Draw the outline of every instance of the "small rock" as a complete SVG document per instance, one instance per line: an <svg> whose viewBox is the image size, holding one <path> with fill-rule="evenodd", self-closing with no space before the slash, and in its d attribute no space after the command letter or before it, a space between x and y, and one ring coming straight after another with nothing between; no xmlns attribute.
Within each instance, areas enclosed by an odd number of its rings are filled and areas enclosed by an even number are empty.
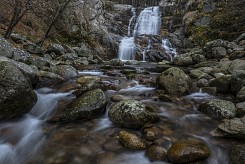
<svg viewBox="0 0 245 164"><path fill-rule="evenodd" d="M141 139L134 134L130 133L126 131L120 131L119 134L119 140L122 144L125 147L131 150L144 150L145 148L145 144L142 139Z"/></svg>
<svg viewBox="0 0 245 164"><path fill-rule="evenodd" d="M236 97L239 101L245 101L245 87L243 87L238 93Z"/></svg>
<svg viewBox="0 0 245 164"><path fill-rule="evenodd" d="M167 159L167 150L164 148L158 145L152 145L148 147L145 154L146 154L146 155L150 160L150 161L154 162L152 161L163 161Z"/></svg>
<svg viewBox="0 0 245 164"><path fill-rule="evenodd" d="M236 105L237 111L237 115L238 117L242 117L245 116L245 102L240 102L242 103L237 103Z"/></svg>

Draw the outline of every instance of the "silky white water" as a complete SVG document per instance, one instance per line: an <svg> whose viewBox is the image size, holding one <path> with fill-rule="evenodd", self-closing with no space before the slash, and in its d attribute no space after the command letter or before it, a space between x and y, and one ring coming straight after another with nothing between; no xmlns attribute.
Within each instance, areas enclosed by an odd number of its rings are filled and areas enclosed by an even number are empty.
<svg viewBox="0 0 245 164"><path fill-rule="evenodd" d="M173 47L171 43L170 43L168 39L162 39L162 47L166 53L167 54L169 55L171 63L173 60L177 55L176 49L174 48Z"/></svg>
<svg viewBox="0 0 245 164"><path fill-rule="evenodd" d="M42 126L50 116L55 108L57 107L59 101L69 101L74 98L70 93L53 93L53 90L47 88L43 88L36 91L38 99L37 103L35 105L29 113L21 119L15 122L4 123L0 125L0 164L23 164L27 162L31 157L37 153L39 149L42 145L45 140L45 136L42 130Z"/></svg>

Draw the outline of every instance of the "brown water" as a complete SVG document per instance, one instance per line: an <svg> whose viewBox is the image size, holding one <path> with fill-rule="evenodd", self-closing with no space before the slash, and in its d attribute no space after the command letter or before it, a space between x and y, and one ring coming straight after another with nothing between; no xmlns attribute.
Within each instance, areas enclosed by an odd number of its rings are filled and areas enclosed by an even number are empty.
<svg viewBox="0 0 245 164"><path fill-rule="evenodd" d="M24 118L15 122L8 123L4 123L0 126L1 136L0 152L5 152L0 154L0 163L9 164L15 163L60 164L134 164L165 163L163 162L150 162L144 154L144 151L130 151L125 149L118 141L118 132L123 129L115 126L110 122L106 114L99 118L81 123L63 124L62 125L45 123L47 118L52 114L52 110L58 107L64 107L74 97L69 93L56 93L56 90L37 90L39 97L38 105ZM240 142L229 139L214 138L208 133L221 123L195 110L197 103L208 98L214 98L214 96L199 92L183 97L175 97L173 102L163 102L158 99L155 88L139 84L138 81L127 80L124 75L120 73L120 70L115 70L105 71L98 68L99 72L86 68L86 71L80 72L81 76L88 75L100 76L104 83L115 86L116 90L108 90L105 92L108 99L107 112L112 103L109 98L117 93L131 99L136 99L153 108L156 113L161 117L160 121L154 125L154 129L158 132L158 139L156 142L168 149L172 142L182 139L197 139L202 140L207 143L211 151L211 155L207 160L202 162L208 164L229 164L228 152L231 146ZM34 124L23 135L17 138L13 139L9 136L17 135L32 124ZM133 66L133 69L143 72L144 66ZM150 78L155 78L158 73L144 74ZM141 131L128 130L141 136ZM9 132L7 131L13 128L17 130ZM47 111L39 113L40 109Z"/></svg>

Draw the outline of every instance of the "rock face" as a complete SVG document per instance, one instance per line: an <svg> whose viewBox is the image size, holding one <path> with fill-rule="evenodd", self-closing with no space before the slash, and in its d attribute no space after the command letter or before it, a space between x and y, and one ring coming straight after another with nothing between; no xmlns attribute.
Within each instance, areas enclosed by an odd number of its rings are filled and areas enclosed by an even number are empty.
<svg viewBox="0 0 245 164"><path fill-rule="evenodd" d="M221 124L213 131L210 133L214 136L223 137L229 137L240 138L245 139L245 117L241 117L243 118L235 118L230 120L226 120L225 122Z"/></svg>
<svg viewBox="0 0 245 164"><path fill-rule="evenodd" d="M59 109L51 120L51 122L68 122L83 121L91 119L99 116L103 114L104 112L104 108L106 104L106 98L104 92L100 89L95 89L84 94L77 99L69 106L66 109L59 111Z"/></svg>
<svg viewBox="0 0 245 164"><path fill-rule="evenodd" d="M168 159L170 162L175 163L188 163L200 160L203 160L209 157L210 153L209 149L205 143L198 141L180 141L173 143L173 144L169 149L167 153Z"/></svg>
<svg viewBox="0 0 245 164"><path fill-rule="evenodd" d="M37 99L36 95L28 81L22 73L18 68L18 67L9 62L5 61L1 61L0 64L0 116L0 120L7 119L9 119L19 117L26 113L30 111L34 104L36 103Z"/></svg>
<svg viewBox="0 0 245 164"><path fill-rule="evenodd" d="M168 94L181 95L185 94L189 92L191 88L191 80L189 76L184 73L181 69L177 68L170 68L159 75L156 80L157 86L158 89L162 89Z"/></svg>
<svg viewBox="0 0 245 164"><path fill-rule="evenodd" d="M124 100L122 101L117 103L113 105L109 111L108 115L110 120L111 121L115 124L122 127L131 128L135 129L139 128L145 124L145 123L150 122L158 121L159 118L155 115L147 110L145 105L137 101L133 100Z"/></svg>
<svg viewBox="0 0 245 164"><path fill-rule="evenodd" d="M200 111L209 115L214 118L221 119L227 118L231 118L235 117L236 113L236 109L234 104L231 102L224 100L217 99L213 99L211 100L207 100L201 103L198 109Z"/></svg>
<svg viewBox="0 0 245 164"><path fill-rule="evenodd" d="M125 147L131 150L144 150L145 148L146 147L144 142L138 137L134 134L130 133L126 131L120 131L119 136L119 140L122 144Z"/></svg>

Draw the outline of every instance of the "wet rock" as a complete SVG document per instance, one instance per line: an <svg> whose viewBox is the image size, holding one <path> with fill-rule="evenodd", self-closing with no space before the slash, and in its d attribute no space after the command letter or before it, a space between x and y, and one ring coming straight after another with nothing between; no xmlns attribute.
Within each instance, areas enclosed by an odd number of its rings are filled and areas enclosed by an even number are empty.
<svg viewBox="0 0 245 164"><path fill-rule="evenodd" d="M234 147L233 145L231 151L230 156L230 164L244 164L245 162L245 145L235 145Z"/></svg>
<svg viewBox="0 0 245 164"><path fill-rule="evenodd" d="M63 46L59 44L51 44L47 47L47 51L46 52L50 54L50 53L54 53L59 56L60 56L64 54L65 54L65 50Z"/></svg>
<svg viewBox="0 0 245 164"><path fill-rule="evenodd" d="M218 128L217 128L211 132L212 135L218 137L229 137L240 138L245 139L245 116L241 118L234 118L230 120L225 120L225 122L219 125Z"/></svg>
<svg viewBox="0 0 245 164"><path fill-rule="evenodd" d="M245 102L240 102L242 103L238 103L236 104L237 112L237 117L241 117L245 116Z"/></svg>
<svg viewBox="0 0 245 164"><path fill-rule="evenodd" d="M48 87L55 86L64 82L65 82L65 79L59 75L57 75L57 74L45 71L38 71L38 77L39 79L36 85L34 86L38 88L44 87Z"/></svg>
<svg viewBox="0 0 245 164"><path fill-rule="evenodd" d="M181 54L174 58L174 64L178 65L179 66L188 66L193 64L194 63L191 56L189 55L191 54L186 53L188 54Z"/></svg>
<svg viewBox="0 0 245 164"><path fill-rule="evenodd" d="M111 106L111 107L108 114L109 119L115 124L122 127L131 128L136 129L142 127L145 123L150 122L154 122L159 120L159 117L158 117L154 114L150 112L146 109L146 106L138 101L132 100L124 100L122 101L117 103Z"/></svg>
<svg viewBox="0 0 245 164"><path fill-rule="evenodd" d="M67 65L59 65L55 66L52 66L49 71L59 75L65 79L66 80L68 80L77 76L78 75L77 71L74 67Z"/></svg>
<svg viewBox="0 0 245 164"><path fill-rule="evenodd" d="M156 80L157 87L158 89L162 89L168 94L178 95L182 95L187 93L190 91L191 87L191 80L189 76L184 73L181 69L177 68L171 68L158 75L158 76Z"/></svg>
<svg viewBox="0 0 245 164"><path fill-rule="evenodd" d="M221 76L216 78L210 82L210 86L212 87L216 87L218 92L220 93L224 93L222 94L230 92L231 88L231 76L229 75L223 75L225 76Z"/></svg>
<svg viewBox="0 0 245 164"><path fill-rule="evenodd" d="M200 87L207 87L209 85L209 81L207 79L203 78L199 80L198 79L197 86Z"/></svg>
<svg viewBox="0 0 245 164"><path fill-rule="evenodd" d="M104 92L100 89L95 89L84 94L78 98L73 102L66 108L60 111L58 110L54 116L51 120L51 122L68 122L83 121L91 119L99 116L103 114L104 112L104 108L106 104L106 98Z"/></svg>
<svg viewBox="0 0 245 164"><path fill-rule="evenodd" d="M146 153L146 155L150 160L150 161L154 162L152 161L163 161L167 159L167 150L164 148L158 145L152 145L148 147L147 148L145 155Z"/></svg>
<svg viewBox="0 0 245 164"><path fill-rule="evenodd" d="M119 102L125 100L127 100L127 98L121 95L115 95L111 97L111 101L115 102Z"/></svg>
<svg viewBox="0 0 245 164"><path fill-rule="evenodd" d="M97 88L101 88L100 82L100 78L95 76L83 76L79 78L78 78L76 82L82 86L79 89L78 96L79 96L87 92Z"/></svg>
<svg viewBox="0 0 245 164"><path fill-rule="evenodd" d="M245 87L243 87L238 93L236 97L239 101L245 101Z"/></svg>
<svg viewBox="0 0 245 164"><path fill-rule="evenodd" d="M134 134L130 133L126 131L120 131L119 134L119 140L122 144L125 147L131 150L144 150L145 148L145 144L142 139L141 139Z"/></svg>
<svg viewBox="0 0 245 164"><path fill-rule="evenodd" d="M222 119L227 118L231 118L235 117L236 113L236 109L234 104L232 102L224 100L216 99L210 99L212 100L207 100L201 103L198 109L200 111L209 115L214 118Z"/></svg>
<svg viewBox="0 0 245 164"><path fill-rule="evenodd" d="M235 70L237 71L233 71L231 78L231 91L236 94L237 93L244 87L245 87L245 70Z"/></svg>
<svg viewBox="0 0 245 164"><path fill-rule="evenodd" d="M0 114L0 120L9 119L20 117L25 114L29 112L36 102L37 98L35 93L32 89L31 85L23 74L18 68L18 67L11 63L7 61L0 61Z"/></svg>
<svg viewBox="0 0 245 164"><path fill-rule="evenodd" d="M204 143L200 141L178 141L174 143L173 144L169 149L167 153L168 160L171 162L176 163L188 163L200 160L203 160L209 157L210 153L210 151L207 145Z"/></svg>
<svg viewBox="0 0 245 164"><path fill-rule="evenodd" d="M6 41L3 37L0 37L0 56L9 57L7 58L12 58L14 49L10 44L10 43Z"/></svg>

